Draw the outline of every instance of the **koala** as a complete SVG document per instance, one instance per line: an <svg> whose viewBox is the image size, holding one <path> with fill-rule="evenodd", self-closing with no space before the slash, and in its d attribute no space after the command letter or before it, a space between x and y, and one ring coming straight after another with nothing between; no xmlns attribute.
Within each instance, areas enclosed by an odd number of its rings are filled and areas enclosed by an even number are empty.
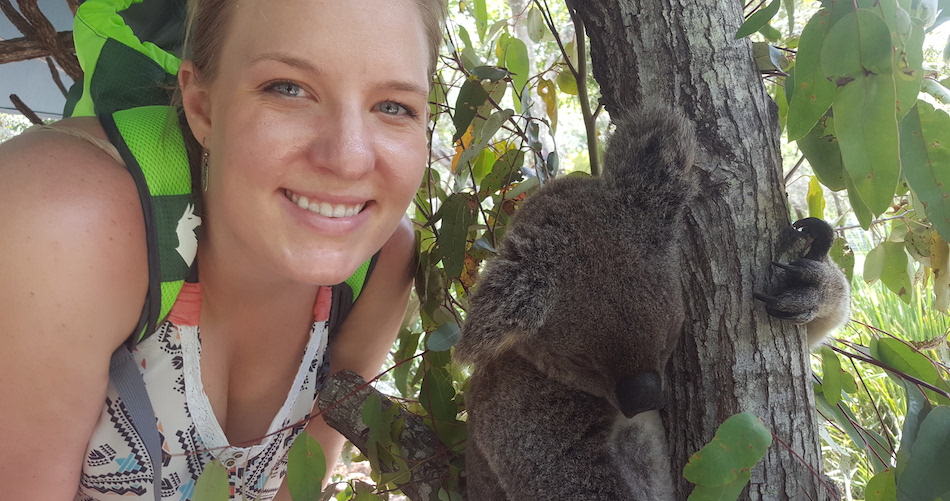
<svg viewBox="0 0 950 501"><path fill-rule="evenodd" d="M790 321L796 324L806 324L808 345L814 349L832 331L837 329L849 320L850 312L850 285L844 273L828 255L834 240L834 233L829 224L819 218L805 218L792 224L810 242L808 252L800 259L787 264L772 263L785 271L785 290L774 296L761 293L754 293L755 297L765 303L767 312L772 316Z"/></svg>
<svg viewBox="0 0 950 501"><path fill-rule="evenodd" d="M658 411L664 404L664 374L668 358L680 334L684 317L679 244L684 232L684 209L697 190L697 170L692 167L695 142L691 124L678 112L655 110L637 112L615 119L616 129L606 145L604 177L564 177L551 181L527 200L515 215L496 258L488 263L472 299L454 356L457 361L474 365L466 398L469 434L466 457L467 491L469 501L558 499L663 501L674 498L666 436Z"/></svg>

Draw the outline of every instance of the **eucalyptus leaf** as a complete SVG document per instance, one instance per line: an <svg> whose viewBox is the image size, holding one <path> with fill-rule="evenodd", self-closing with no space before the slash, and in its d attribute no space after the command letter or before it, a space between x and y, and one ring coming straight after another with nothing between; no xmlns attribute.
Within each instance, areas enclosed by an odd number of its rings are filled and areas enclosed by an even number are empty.
<svg viewBox="0 0 950 501"><path fill-rule="evenodd" d="M743 470L737 474L735 479L728 483L715 486L710 486L700 485L696 486L690 494L687 501L732 501L737 499L745 486L749 481L751 477L751 470Z"/></svg>
<svg viewBox="0 0 950 501"><path fill-rule="evenodd" d="M868 482L865 488L865 501L895 501L897 492L895 476L895 472L893 468L888 468L873 476Z"/></svg>
<svg viewBox="0 0 950 501"><path fill-rule="evenodd" d="M442 351L449 350L457 341L460 335L460 329L458 325L450 322L442 325L429 335L426 342L427 349L434 351Z"/></svg>
<svg viewBox="0 0 950 501"><path fill-rule="evenodd" d="M322 482L326 474L326 459L320 443L316 440L305 430L295 439L288 453L287 484L290 495L293 501L315 501L320 498L322 490Z"/></svg>
<svg viewBox="0 0 950 501"><path fill-rule="evenodd" d="M939 497L950 491L950 477L947 473L950 469L950 406L937 406L927 415L920 427L916 444L897 483L898 500L905 501L931 500Z"/></svg>
<svg viewBox="0 0 950 501"><path fill-rule="evenodd" d="M479 80L475 79L470 79L465 81L459 91L455 108L455 113L453 120L456 130L452 140L454 143L460 139L471 124L476 115L476 111L488 98L488 93L484 88Z"/></svg>
<svg viewBox="0 0 950 501"><path fill-rule="evenodd" d="M420 401L424 409L434 418L438 421L455 421L458 409L454 401L455 393L450 376L446 370L440 367L431 367L425 371L419 396Z"/></svg>
<svg viewBox="0 0 950 501"><path fill-rule="evenodd" d="M820 55L820 67L823 74L830 78L856 78L872 74L876 75L889 74L892 69L892 49L890 29L883 19L877 13L864 9L859 9L845 16L830 28L822 43Z"/></svg>
<svg viewBox="0 0 950 501"><path fill-rule="evenodd" d="M767 6L755 12L751 15L746 20L740 27L735 36L736 39L744 38L756 32L770 21L778 11L781 6L781 0L772 0Z"/></svg>
<svg viewBox="0 0 950 501"><path fill-rule="evenodd" d="M836 405L840 399L843 384L841 374L841 366L840 361L834 351L827 347L821 347L822 369L822 392L830 405Z"/></svg>
<svg viewBox="0 0 950 501"><path fill-rule="evenodd" d="M826 205L821 185L816 177L811 177L809 181L808 190L806 197L809 210L809 216L821 219L824 219L824 211Z"/></svg>
<svg viewBox="0 0 950 501"><path fill-rule="evenodd" d="M805 136L798 139L797 144L821 183L833 191L839 191L846 188L848 184L846 180L847 174L842 163L840 146L832 128L827 128L826 123L831 122L830 117L818 121ZM788 122L791 128L792 110L790 106Z"/></svg>
<svg viewBox="0 0 950 501"><path fill-rule="evenodd" d="M230 498L230 489L227 469L218 459L214 459L204 467L196 482L194 492L192 498L193 501L228 501Z"/></svg>
<svg viewBox="0 0 950 501"><path fill-rule="evenodd" d="M683 470L683 476L692 483L705 486L716 486L734 482L740 474L749 470L763 457L772 440L771 434L758 417L750 413L740 413L730 417L720 425L712 441L692 456Z"/></svg>
<svg viewBox="0 0 950 501"><path fill-rule="evenodd" d="M922 209L933 226L945 241L950 241L950 116L921 99L913 110L904 117L900 124L900 154L905 178L923 205Z"/></svg>
<svg viewBox="0 0 950 501"><path fill-rule="evenodd" d="M836 85L822 73L819 68L821 47L831 19L831 13L826 10L820 10L809 21L803 29L799 44L794 71L795 76L787 120L788 140L800 139L811 131L817 122L830 108L835 96ZM838 188L830 187L834 190L843 189L843 182Z"/></svg>
<svg viewBox="0 0 950 501"><path fill-rule="evenodd" d="M470 226L475 223L476 217L472 195L464 193L454 193L447 198L440 209L443 221L437 239L437 243L445 274L449 277L456 278L460 276L463 268L467 240Z"/></svg>
<svg viewBox="0 0 950 501"><path fill-rule="evenodd" d="M881 214L890 207L900 176L900 156L895 102L896 98L894 80L891 76L861 75L838 89L833 105L836 134L841 151L843 164L867 208L874 214Z"/></svg>

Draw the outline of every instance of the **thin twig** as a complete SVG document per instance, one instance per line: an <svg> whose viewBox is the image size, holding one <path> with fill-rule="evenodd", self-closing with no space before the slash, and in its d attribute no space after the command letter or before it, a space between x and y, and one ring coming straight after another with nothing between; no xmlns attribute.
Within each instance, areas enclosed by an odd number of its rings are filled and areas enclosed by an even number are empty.
<svg viewBox="0 0 950 501"><path fill-rule="evenodd" d="M52 78L54 82L60 90L64 97L68 97L68 92L60 76L59 71L56 65L51 57L46 57L45 59L48 65Z"/></svg>
<svg viewBox="0 0 950 501"><path fill-rule="evenodd" d="M15 94L11 94L9 98L16 108L19 111L34 124L39 125L44 123L40 117L30 108Z"/></svg>

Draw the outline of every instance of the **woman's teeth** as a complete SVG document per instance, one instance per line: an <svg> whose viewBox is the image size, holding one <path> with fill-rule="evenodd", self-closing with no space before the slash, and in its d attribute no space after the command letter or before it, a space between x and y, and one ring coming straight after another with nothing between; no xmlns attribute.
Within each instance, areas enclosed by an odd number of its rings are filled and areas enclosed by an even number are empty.
<svg viewBox="0 0 950 501"><path fill-rule="evenodd" d="M325 202L311 201L305 196L298 195L286 189L284 194L294 203L300 207L323 216L332 218L349 217L358 214L363 208L365 204L351 205L335 205Z"/></svg>

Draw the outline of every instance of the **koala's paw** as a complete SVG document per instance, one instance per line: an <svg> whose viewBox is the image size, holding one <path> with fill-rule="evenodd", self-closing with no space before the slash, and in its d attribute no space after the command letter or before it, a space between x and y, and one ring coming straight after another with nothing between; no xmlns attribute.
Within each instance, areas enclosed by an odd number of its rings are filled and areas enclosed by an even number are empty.
<svg viewBox="0 0 950 501"><path fill-rule="evenodd" d="M817 218L807 218L794 224L810 242L810 249L802 258L787 264L772 263L785 272L785 289L775 294L754 293L755 297L765 303L767 312L774 317L790 321L796 324L807 324L809 345L813 346L818 343L832 330L840 326L847 320L850 313L850 286L845 276L838 266L827 257L834 238L833 231L827 223Z"/></svg>

